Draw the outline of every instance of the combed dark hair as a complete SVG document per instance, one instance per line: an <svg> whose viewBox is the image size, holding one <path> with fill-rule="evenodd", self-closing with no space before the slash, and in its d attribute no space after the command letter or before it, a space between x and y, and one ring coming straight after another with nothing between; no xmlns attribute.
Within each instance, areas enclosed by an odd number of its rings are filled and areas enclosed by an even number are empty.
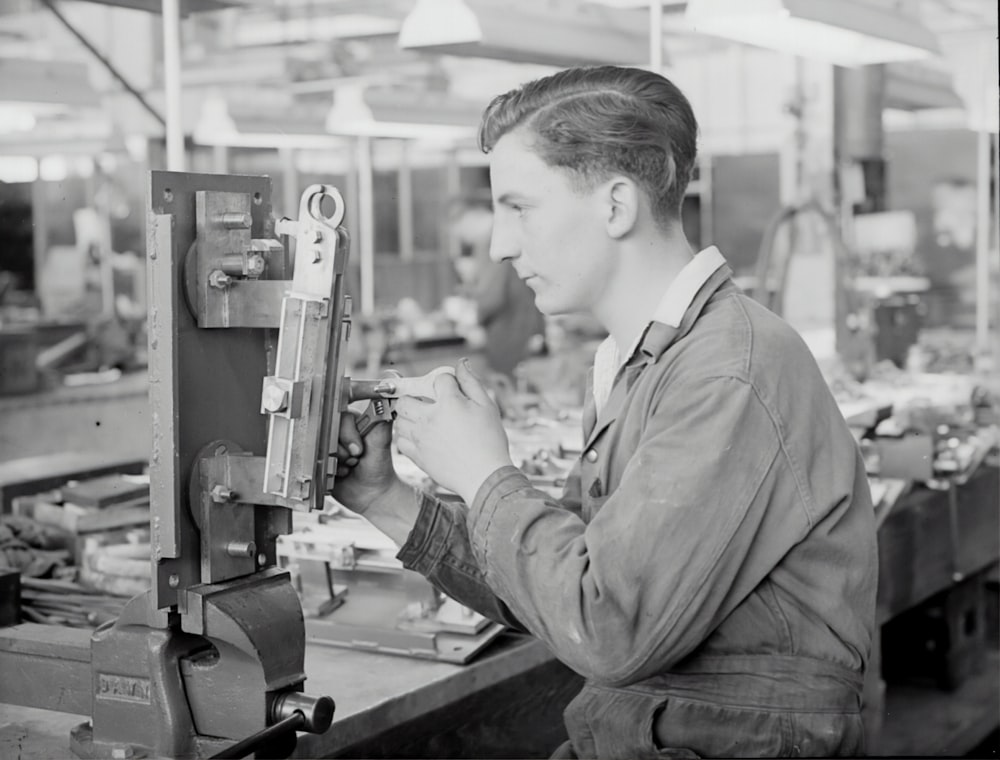
<svg viewBox="0 0 1000 760"><path fill-rule="evenodd" d="M532 148L548 165L568 169L581 188L590 188L618 172L632 178L648 195L656 220L665 228L679 217L681 203L692 172L696 155L697 123L688 99L669 79L647 70L612 66L572 68L528 83L494 98L484 111L479 132L479 147L488 154L502 136L521 126L527 130Z"/></svg>

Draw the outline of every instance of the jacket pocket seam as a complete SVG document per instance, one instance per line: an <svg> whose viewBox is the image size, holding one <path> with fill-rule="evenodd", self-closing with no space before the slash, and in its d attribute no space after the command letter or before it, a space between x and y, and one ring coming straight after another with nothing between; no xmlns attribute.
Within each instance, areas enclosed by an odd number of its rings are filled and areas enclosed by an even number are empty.
<svg viewBox="0 0 1000 760"><path fill-rule="evenodd" d="M782 608L781 604L776 592L773 582L768 581L765 585L764 596L770 598L765 598L765 604L776 619L781 628L784 640L781 643L782 647L786 650L786 654L792 655L796 654L796 647L790 623Z"/></svg>

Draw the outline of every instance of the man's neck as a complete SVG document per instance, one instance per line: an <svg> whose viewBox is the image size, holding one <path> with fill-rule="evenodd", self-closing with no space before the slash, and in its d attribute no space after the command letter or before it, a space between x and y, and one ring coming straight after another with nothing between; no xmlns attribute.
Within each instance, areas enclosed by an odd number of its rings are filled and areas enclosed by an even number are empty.
<svg viewBox="0 0 1000 760"><path fill-rule="evenodd" d="M675 231L667 233L657 230L622 241L619 266L595 315L614 339L621 351L626 351L632 345L649 323L671 284L694 254L678 223Z"/></svg>

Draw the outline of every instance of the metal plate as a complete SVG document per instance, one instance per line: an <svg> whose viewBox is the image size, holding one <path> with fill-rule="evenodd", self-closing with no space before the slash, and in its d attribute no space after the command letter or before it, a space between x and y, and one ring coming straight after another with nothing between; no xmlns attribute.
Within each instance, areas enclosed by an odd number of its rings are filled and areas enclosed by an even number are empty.
<svg viewBox="0 0 1000 760"><path fill-rule="evenodd" d="M150 464L151 512L151 539L154 562L153 595L156 608L176 605L178 591L201 582L200 537L192 516L187 487L198 452L209 440L229 439L245 450L263 452L266 445L266 422L260 411L260 378L267 373L266 335L260 330L199 330L184 300L182 278L183 258L196 238L196 195L201 191L244 193L250 198L251 238L272 238L270 183L266 177L151 172L148 192L147 252L149 275L149 363L151 420L153 437Z"/></svg>

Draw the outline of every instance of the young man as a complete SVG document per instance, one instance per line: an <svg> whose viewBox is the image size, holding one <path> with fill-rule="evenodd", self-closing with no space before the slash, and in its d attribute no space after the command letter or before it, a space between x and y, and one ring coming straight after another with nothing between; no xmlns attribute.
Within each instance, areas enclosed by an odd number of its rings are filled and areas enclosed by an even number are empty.
<svg viewBox="0 0 1000 760"><path fill-rule="evenodd" d="M393 433L400 450L469 506L445 504L402 485L391 469L388 425L377 426L363 442L345 415L336 498L369 519L401 544L400 559L466 605L542 639L559 659L585 677L588 683L564 714L574 756L610 758L858 755L864 751L859 699L874 626L877 559L875 526L865 472L857 447L807 347L790 327L739 291L715 247L694 254L680 229L680 206L695 157L696 122L685 96L667 79L644 70L604 67L563 71L496 98L485 112L479 139L491 156L491 181L496 208L491 257L511 261L547 315L588 312L610 332L597 354L584 419L584 451L559 501L534 488L512 463L496 409L466 366L436 379L436 400L400 398Z"/></svg>

